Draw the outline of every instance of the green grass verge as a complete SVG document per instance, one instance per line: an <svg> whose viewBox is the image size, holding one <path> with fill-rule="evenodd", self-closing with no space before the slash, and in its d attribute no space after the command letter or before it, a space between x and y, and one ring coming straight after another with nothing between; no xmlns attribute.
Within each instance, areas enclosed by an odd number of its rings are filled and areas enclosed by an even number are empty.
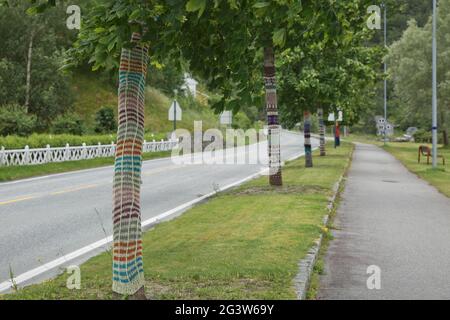
<svg viewBox="0 0 450 320"><path fill-rule="evenodd" d="M59 173L88 169L99 167L109 166L114 164L114 157L109 157L107 158L98 158L89 160L71 161L38 165L22 166L16 166L0 167L0 182L10 181ZM164 151L162 152L145 153L143 156L144 161L158 158L168 157L171 155L171 151Z"/></svg>
<svg viewBox="0 0 450 320"><path fill-rule="evenodd" d="M380 146L384 145L383 144L383 141L378 140L381 138L374 136L376 135L362 134L351 134L347 137L343 138L345 141L352 142L357 142L370 144L374 144Z"/></svg>
<svg viewBox="0 0 450 320"><path fill-rule="evenodd" d="M433 169L431 165L426 165L426 158L422 158L422 163L418 164L418 149L420 145L426 145L428 144L410 143L389 143L384 149L391 153L398 159L411 171L434 186L442 193L449 197L450 197L450 171L449 167L450 159L450 149L439 148L438 154L444 156L447 162L447 166L442 165L442 159L438 159L438 168Z"/></svg>
<svg viewBox="0 0 450 320"><path fill-rule="evenodd" d="M333 187L343 173L349 161L349 156L353 146L344 142L342 148L334 149L329 145L327 157L318 157L315 152L314 168L304 169L304 158L289 163L283 170L284 184L282 188L268 187L267 177L258 178L232 190L222 193L195 207L176 219L158 225L144 235L144 255L147 295L153 299L296 299L293 280L298 271L298 263L323 231L322 219L327 212L328 199L333 193ZM0 296L0 299L111 299L111 257L108 252L93 258L81 266L82 290L69 291L66 287L67 275L63 274L52 280L20 290L15 294Z"/></svg>
<svg viewBox="0 0 450 320"><path fill-rule="evenodd" d="M316 300L319 292L320 286L320 282L321 276L325 275L325 258L331 241L334 239L331 230L336 229L334 225L334 221L336 216L337 209L339 208L341 201L341 194L345 187L345 183L341 183L339 187L338 193L335 200L331 211L329 217L327 225L324 230L322 241L318 256L315 263L311 277L306 297L307 300ZM349 167L350 168L352 159L350 159L344 174L347 175Z"/></svg>

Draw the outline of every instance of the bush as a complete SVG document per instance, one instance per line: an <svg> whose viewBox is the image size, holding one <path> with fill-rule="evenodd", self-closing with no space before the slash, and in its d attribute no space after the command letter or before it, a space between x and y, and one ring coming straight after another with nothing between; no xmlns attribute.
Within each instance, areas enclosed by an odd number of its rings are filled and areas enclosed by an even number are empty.
<svg viewBox="0 0 450 320"><path fill-rule="evenodd" d="M242 129L246 130L252 127L252 123L245 113L241 112L238 112L237 114L233 116L233 122L232 127L235 129Z"/></svg>
<svg viewBox="0 0 450 320"><path fill-rule="evenodd" d="M47 144L53 147L64 147L67 143L71 146L81 146L84 142L87 145L96 145L100 143L103 145L109 145L111 142L116 141L116 134L98 135L82 135L84 136L65 134L60 134L56 135L52 134L33 134L27 137L21 137L13 135L2 137L0 135L0 147L3 146L7 149L22 149L27 145L31 148L45 148ZM166 138L164 134L154 134L153 137L150 133L145 135L145 139L149 142L153 140L159 141Z"/></svg>
<svg viewBox="0 0 450 320"><path fill-rule="evenodd" d="M432 135L430 131L427 131L423 129L420 129L414 134L414 138L416 142L421 143L431 143L432 139Z"/></svg>
<svg viewBox="0 0 450 320"><path fill-rule="evenodd" d="M82 119L76 114L66 114L57 117L55 121L53 121L52 125L51 132L55 134L63 134L82 135L84 131L84 124Z"/></svg>
<svg viewBox="0 0 450 320"><path fill-rule="evenodd" d="M28 114L26 108L15 104L0 107L0 135L7 136L5 135L10 135L27 136L32 133L36 125L36 116Z"/></svg>
<svg viewBox="0 0 450 320"><path fill-rule="evenodd" d="M114 111L112 107L102 107L97 111L95 119L96 122L95 127L95 132L98 133L111 133L115 131L116 131L117 127L116 120L115 121Z"/></svg>

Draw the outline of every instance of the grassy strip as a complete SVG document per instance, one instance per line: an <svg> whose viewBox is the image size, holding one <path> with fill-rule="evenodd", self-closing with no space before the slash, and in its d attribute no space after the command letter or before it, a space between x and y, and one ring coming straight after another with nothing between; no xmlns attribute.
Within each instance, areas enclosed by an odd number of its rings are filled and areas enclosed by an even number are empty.
<svg viewBox="0 0 450 320"><path fill-rule="evenodd" d="M296 299L293 280L298 271L298 263L323 231L322 219L327 212L328 199L333 193L333 187L348 165L352 144L346 143L338 149L329 148L327 157L315 157L315 168L304 169L304 159L293 161L284 168L284 185L281 189L267 186L267 177L261 177L227 192L221 193L208 201L193 208L177 219L160 224L144 235L144 254L147 295L153 299ZM71 291L66 288L67 274L62 275L52 280L20 290L15 294L0 296L0 299L111 299L111 257L107 252L90 260L81 266L82 289Z"/></svg>
<svg viewBox="0 0 450 320"><path fill-rule="evenodd" d="M58 163L51 163L38 165L22 166L18 166L0 167L0 182L10 181L53 174L94 168L114 165L114 157L108 157L106 158L99 158L88 160L70 161ZM143 157L144 160L149 160L159 158L168 157L171 155L171 151L163 151L161 152L145 153Z"/></svg>
<svg viewBox="0 0 450 320"><path fill-rule="evenodd" d="M450 197L450 170L448 166L450 165L450 149L439 148L438 154L444 156L448 165L444 167L442 163L442 159L438 158L438 168L433 169L431 165L426 165L426 157L422 159L422 163L418 164L418 149L420 145L425 145L427 144L409 143L389 143L384 149L391 153L407 167L411 171L434 186L442 193L449 197Z"/></svg>
<svg viewBox="0 0 450 320"><path fill-rule="evenodd" d="M381 138L374 135L364 134L351 134L347 137L343 138L345 141L352 142L357 142L369 144L373 144L379 146L381 146L385 143L379 139Z"/></svg>
<svg viewBox="0 0 450 320"><path fill-rule="evenodd" d="M331 231L332 230L336 229L334 225L334 220L341 201L341 194L345 187L345 183L341 183L337 192L337 195L333 204L329 217L327 225L324 229L324 234L318 256L315 263L311 277L308 290L306 297L307 300L316 300L320 287L320 277L325 274L325 257L329 247L330 243L333 239L333 235ZM347 175L349 169L351 165L353 150L350 156L350 160L345 170L344 175L344 180Z"/></svg>

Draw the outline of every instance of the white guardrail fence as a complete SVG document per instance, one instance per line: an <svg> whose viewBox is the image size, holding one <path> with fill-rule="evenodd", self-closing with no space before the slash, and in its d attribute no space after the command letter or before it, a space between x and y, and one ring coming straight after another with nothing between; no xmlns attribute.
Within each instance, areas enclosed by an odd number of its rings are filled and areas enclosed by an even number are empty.
<svg viewBox="0 0 450 320"><path fill-rule="evenodd" d="M84 142L82 146L70 146L67 143L65 147L57 147L53 148L49 145L45 148L30 149L27 145L24 149L7 150L2 146L0 150L0 166L16 166L33 165L57 162L83 160L106 157L113 157L115 154L116 145L113 143L109 145L104 145L100 144L93 146L87 146ZM144 142L143 149L143 153L165 151L169 151L173 149L178 145L178 141L171 140L167 141L161 140L162 141Z"/></svg>

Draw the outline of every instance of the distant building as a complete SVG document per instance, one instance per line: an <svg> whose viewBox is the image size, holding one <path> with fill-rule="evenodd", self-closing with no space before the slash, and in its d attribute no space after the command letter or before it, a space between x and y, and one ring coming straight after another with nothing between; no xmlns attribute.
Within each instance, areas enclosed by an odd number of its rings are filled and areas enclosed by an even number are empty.
<svg viewBox="0 0 450 320"><path fill-rule="evenodd" d="M192 78L190 74L186 73L184 75L184 83L181 87L181 88L184 92L186 96L190 94L191 95L195 98L196 98L197 94L197 88L198 82L194 79Z"/></svg>
<svg viewBox="0 0 450 320"><path fill-rule="evenodd" d="M386 129L386 136L390 137L394 135L394 125L386 120L384 117L380 116L376 116L375 119L377 130L377 135L379 136L383 136Z"/></svg>

